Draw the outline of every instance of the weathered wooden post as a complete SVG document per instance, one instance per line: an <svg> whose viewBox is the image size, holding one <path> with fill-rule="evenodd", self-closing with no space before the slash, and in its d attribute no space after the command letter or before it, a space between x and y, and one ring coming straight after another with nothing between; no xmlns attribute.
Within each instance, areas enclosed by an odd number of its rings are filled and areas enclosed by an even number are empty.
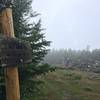
<svg viewBox="0 0 100 100"><path fill-rule="evenodd" d="M32 50L30 45L29 42L15 38L14 33L13 22L12 13L11 4L11 0L1 0L0 3L0 30L2 34L2 36L0 38L0 60L2 67L6 68L5 69L5 78L6 94L6 99L9 100L20 100L20 96L19 81L18 69L18 65L23 64L21 63L26 64L32 62Z"/></svg>
<svg viewBox="0 0 100 100"><path fill-rule="evenodd" d="M6 93L6 100L20 100L20 95L19 84L18 67L14 66L8 66L10 67L6 67L5 70L5 79ZM1 3L1 5L5 6L1 8L2 11L0 13L0 18L1 30L4 37L14 37L14 32L13 23L12 14L12 10L10 6L11 6L10 4L10 0L7 1L7 0L6 1L6 2L5 2ZM9 5L6 6L6 3L8 3L9 1Z"/></svg>

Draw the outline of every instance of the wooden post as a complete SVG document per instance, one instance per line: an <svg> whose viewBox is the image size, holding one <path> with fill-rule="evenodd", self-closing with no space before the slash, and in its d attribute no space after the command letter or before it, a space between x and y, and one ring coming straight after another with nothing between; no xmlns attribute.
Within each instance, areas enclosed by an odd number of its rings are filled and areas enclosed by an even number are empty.
<svg viewBox="0 0 100 100"><path fill-rule="evenodd" d="M10 66L6 68L5 69L5 79L6 93L6 100L20 100L20 97L19 84L18 72L18 68L15 66ZM3 10L0 15L0 20L1 30L3 34L3 36L8 37L14 37L14 30L13 26L12 13L12 9L11 8L7 8Z"/></svg>

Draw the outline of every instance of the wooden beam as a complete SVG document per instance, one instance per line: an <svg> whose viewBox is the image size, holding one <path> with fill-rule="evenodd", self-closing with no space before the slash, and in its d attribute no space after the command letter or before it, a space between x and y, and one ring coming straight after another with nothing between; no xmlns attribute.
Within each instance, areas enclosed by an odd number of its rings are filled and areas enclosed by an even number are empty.
<svg viewBox="0 0 100 100"><path fill-rule="evenodd" d="M18 70L17 66L10 66L6 68L5 69L5 79L6 93L6 100L20 100L20 97L19 84ZM8 37L14 37L14 31L13 24L12 13L12 9L11 8L7 8L3 10L0 15L0 27L2 28L0 28L3 35L3 36Z"/></svg>
<svg viewBox="0 0 100 100"><path fill-rule="evenodd" d="M12 10L9 8L7 8L1 12L0 17L0 24L2 35L6 37L14 37L14 32L13 23L12 14Z"/></svg>

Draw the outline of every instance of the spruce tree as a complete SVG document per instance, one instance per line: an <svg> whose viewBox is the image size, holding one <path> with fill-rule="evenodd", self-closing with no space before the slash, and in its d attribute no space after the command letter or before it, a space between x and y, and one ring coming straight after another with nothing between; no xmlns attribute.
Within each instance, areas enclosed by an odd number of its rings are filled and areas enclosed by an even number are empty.
<svg viewBox="0 0 100 100"><path fill-rule="evenodd" d="M50 41L47 41L45 38L44 33L42 33L43 28L42 30L41 25L41 21L40 19L37 23L33 22L35 21L31 22L34 18L35 16L36 18L39 14L36 12L32 11L32 6L31 8L32 0L15 0L14 2L13 9L13 13L14 25L15 33L16 37L23 39L24 39L30 42L33 52L32 53L33 55L32 62L28 67L26 66L19 67L20 82L21 86L21 100L33 99L33 98L37 92L38 88L38 85L42 82L33 79L33 76L42 74L49 71L50 69L51 68L47 65L45 66L41 65L38 65L43 58L47 53L48 50L45 48L50 45Z"/></svg>

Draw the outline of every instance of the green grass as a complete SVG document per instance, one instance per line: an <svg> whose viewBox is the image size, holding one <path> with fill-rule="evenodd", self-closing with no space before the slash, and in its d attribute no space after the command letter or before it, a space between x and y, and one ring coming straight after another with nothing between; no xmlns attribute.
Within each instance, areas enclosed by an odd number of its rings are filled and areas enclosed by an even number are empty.
<svg viewBox="0 0 100 100"><path fill-rule="evenodd" d="M43 81L44 81L44 85L43 83L40 88L41 90L40 95L33 100L100 100L100 74L98 74L87 72L78 71L64 70L56 70L55 72L51 72L44 76L41 76L37 78Z"/></svg>

